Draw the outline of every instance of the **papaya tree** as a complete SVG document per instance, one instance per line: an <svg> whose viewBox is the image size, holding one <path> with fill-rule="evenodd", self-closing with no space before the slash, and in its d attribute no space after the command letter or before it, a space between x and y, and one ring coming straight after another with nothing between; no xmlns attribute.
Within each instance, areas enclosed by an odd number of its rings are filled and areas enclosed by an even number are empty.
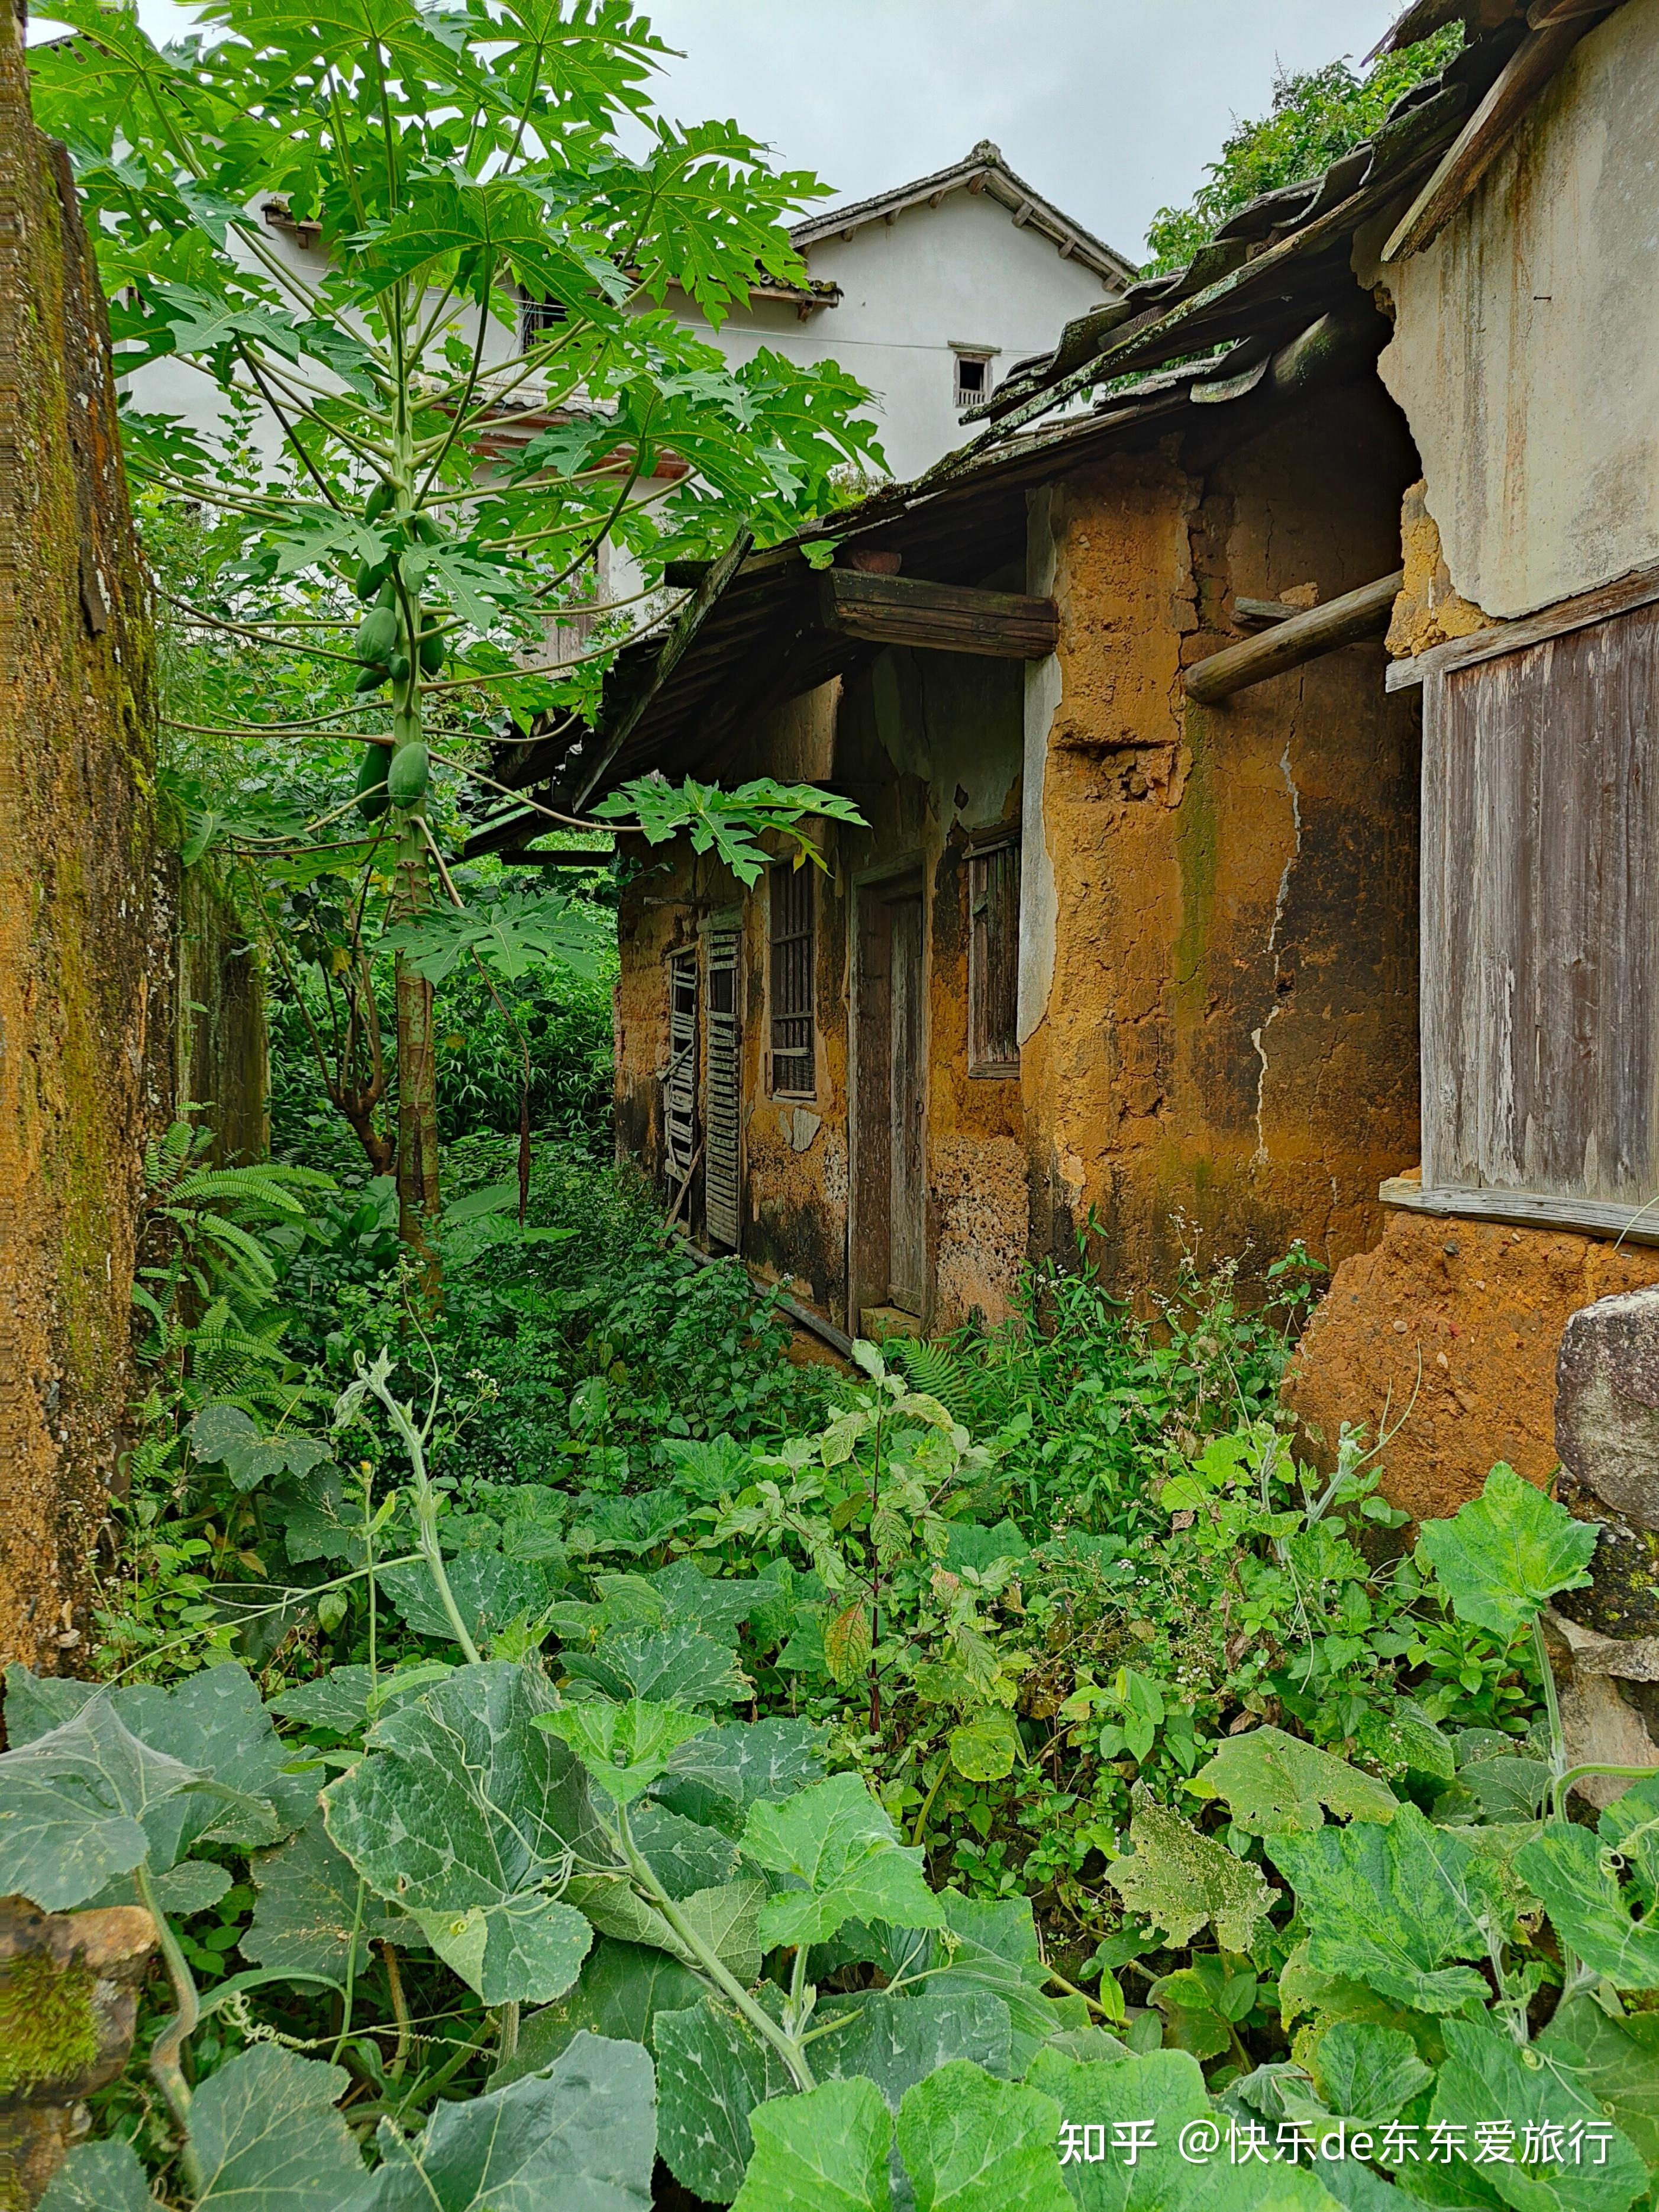
<svg viewBox="0 0 1659 2212"><path fill-rule="evenodd" d="M836 503L837 473L878 461L856 383L832 365L804 369L765 349L736 369L666 307L672 288L714 325L760 282L805 282L784 219L823 187L805 173L780 172L731 124L672 125L653 112L648 81L665 47L626 0L480 0L425 9L411 0L337 0L303 11L283 0L216 0L180 43L152 43L129 6L70 0L54 10L76 34L34 53L36 112L68 143L98 247L119 372L129 378L167 360L200 380L214 429L133 404L124 414L128 465L158 501L205 512L235 548L210 593L179 592L169 611L194 636L224 635L274 674L181 735L248 745L308 782L307 804L276 823L204 809L188 841L191 858L218 838L247 858L379 872L394 927L399 1213L405 1240L424 1249L439 1194L432 972L454 949L460 914L433 953L434 880L451 908L465 902L434 833L434 781L489 793L490 742L592 714L597 675L672 558L714 558L739 538L773 542ZM756 832L842 808L807 789L665 787L641 792L656 837L686 826L758 866ZM559 943L565 902L550 893L473 932L465 949ZM599 591L605 544L621 548L641 582L622 601ZM356 775L342 789L301 769L356 754Z"/></svg>

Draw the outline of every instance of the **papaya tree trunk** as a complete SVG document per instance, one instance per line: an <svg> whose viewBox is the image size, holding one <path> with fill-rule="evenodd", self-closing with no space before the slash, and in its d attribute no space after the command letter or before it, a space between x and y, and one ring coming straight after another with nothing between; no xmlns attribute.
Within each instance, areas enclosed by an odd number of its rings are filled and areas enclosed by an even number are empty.
<svg viewBox="0 0 1659 2212"><path fill-rule="evenodd" d="M427 1291L435 1295L440 1281L438 1256L434 1239L440 1202L439 1146L436 1101L433 988L399 952L395 968L395 1002L398 1057L398 1182L400 1238L421 1257ZM412 817L406 823L399 844L393 907L397 924L416 921L429 903L428 857L419 821Z"/></svg>

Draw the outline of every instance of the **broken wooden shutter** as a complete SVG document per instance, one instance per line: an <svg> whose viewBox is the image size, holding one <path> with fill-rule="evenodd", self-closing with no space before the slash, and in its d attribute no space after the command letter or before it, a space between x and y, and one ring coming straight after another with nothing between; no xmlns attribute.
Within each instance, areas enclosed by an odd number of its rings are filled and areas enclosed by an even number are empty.
<svg viewBox="0 0 1659 2212"><path fill-rule="evenodd" d="M1020 848L1015 839L971 852L969 860L969 1073L974 1077L1006 1078L1018 1074L1018 1010Z"/></svg>
<svg viewBox="0 0 1659 2212"><path fill-rule="evenodd" d="M697 956L694 948L671 954L668 963L669 1022L669 1064L664 1079L664 1143L666 1168L676 1184L683 1184L692 1172L696 1159L697 1062Z"/></svg>
<svg viewBox="0 0 1659 2212"><path fill-rule="evenodd" d="M1576 1202L1587 1225L1652 1198L1659 1184L1659 609L1650 605L1500 655L1431 673L1425 700L1422 947L1423 1192L1494 1190ZM1571 1208L1544 1206L1540 1218L1567 1219Z"/></svg>
<svg viewBox="0 0 1659 2212"><path fill-rule="evenodd" d="M816 872L810 863L796 868L785 862L771 868L769 881L770 974L770 1091L776 1095L811 1097L817 1089L814 994Z"/></svg>
<svg viewBox="0 0 1659 2212"><path fill-rule="evenodd" d="M739 1242L741 1081L738 985L740 937L737 929L710 930L706 939L706 997L707 1048L704 1128L704 1221L708 1240L736 1250Z"/></svg>

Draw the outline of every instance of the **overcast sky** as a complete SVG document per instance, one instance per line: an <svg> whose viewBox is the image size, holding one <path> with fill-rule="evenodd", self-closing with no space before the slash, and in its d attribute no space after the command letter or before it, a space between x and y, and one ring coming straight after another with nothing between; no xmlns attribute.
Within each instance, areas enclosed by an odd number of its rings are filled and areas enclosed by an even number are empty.
<svg viewBox="0 0 1659 2212"><path fill-rule="evenodd" d="M1234 118L1258 115L1269 105L1276 69L1304 70L1346 54L1357 64L1398 12L1403 0L659 0L646 3L661 35L685 55L666 70L659 105L682 120L729 117L775 149L781 164L814 169L844 198L860 198L957 161L982 137L997 142L1012 168L1067 213L1132 258L1139 258L1146 225L1156 209L1191 198ZM153 35L164 36L188 18L172 0L140 0L139 13Z"/></svg>

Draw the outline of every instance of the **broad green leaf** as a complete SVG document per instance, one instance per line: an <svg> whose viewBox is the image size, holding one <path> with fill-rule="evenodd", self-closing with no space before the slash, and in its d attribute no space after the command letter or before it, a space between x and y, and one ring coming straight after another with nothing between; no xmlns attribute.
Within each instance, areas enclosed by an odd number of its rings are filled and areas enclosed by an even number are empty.
<svg viewBox="0 0 1659 2212"><path fill-rule="evenodd" d="M152 1882L156 1900L163 1911L183 1918L206 1910L219 1901L234 1885L229 1869L214 1861L186 1860L155 1875Z"/></svg>
<svg viewBox="0 0 1659 2212"><path fill-rule="evenodd" d="M691 2008L700 2000L704 1987L694 1972L659 1949L603 1937L586 1959L578 1981L562 1998L528 2015L522 2022L517 2050L512 2058L499 2063L491 2079L492 2088L545 2068L583 2030L612 2039L631 2039L650 2047L655 2018L659 2012Z"/></svg>
<svg viewBox="0 0 1659 2212"><path fill-rule="evenodd" d="M0 1894L20 1893L50 1912L84 1905L113 1877L128 1873L145 1861L152 1850L145 1816L170 1812L169 1801L201 1781L200 1772L138 1741L116 1716L106 1695L91 1698L72 1718L0 1759Z"/></svg>
<svg viewBox="0 0 1659 2212"><path fill-rule="evenodd" d="M706 1717L636 1699L622 1705L597 1699L537 1716L536 1726L568 1745L592 1779L612 1801L623 1805L641 1796L666 1770L674 1750L712 1724Z"/></svg>
<svg viewBox="0 0 1659 2212"><path fill-rule="evenodd" d="M744 1855L789 1884L775 1889L761 1916L761 1939L764 1948L824 1941L848 1919L887 1920L906 1928L943 1926L944 1911L925 1881L921 1850L899 1845L892 1822L856 1774L842 1774L816 1785L779 1804L757 1803L749 1811L742 1840Z"/></svg>
<svg viewBox="0 0 1659 2212"><path fill-rule="evenodd" d="M1000 1779L1011 1772L1023 1748L1013 1715L1000 1706L989 1706L951 1730L946 1741L952 1766L967 1780L983 1781Z"/></svg>
<svg viewBox="0 0 1659 2212"><path fill-rule="evenodd" d="M1256 1926L1266 1916L1278 1893L1269 1887L1258 1867L1237 1858L1222 1844L1200 1834L1191 1824L1138 1786L1130 1829L1133 1853L1111 1862L1105 1878L1117 1889L1129 1911L1160 1926L1172 1947L1184 1946L1208 1922L1224 1948L1243 1953L1249 1950Z"/></svg>
<svg viewBox="0 0 1659 2212"><path fill-rule="evenodd" d="M647 1577L649 1589L665 1604L670 1619L687 1621L716 1640L734 1644L740 1625L781 1595L785 1586L775 1569L757 1576L718 1578L703 1573L690 1558L676 1560Z"/></svg>
<svg viewBox="0 0 1659 2212"><path fill-rule="evenodd" d="M1438 2072L1430 2119L1465 2128L1472 2147L1479 2127L1498 2119L1513 2130L1512 2157L1477 2164L1477 2172L1516 2212L1620 2212L1647 2188L1647 2174L1638 2154L1575 2077L1532 2048L1523 2049L1490 2020L1448 2019L1443 2025L1448 2054ZM1555 2145L1534 2138L1534 2150L1553 2149L1554 2156L1526 2158L1528 2129L1560 2130ZM1586 2144L1575 2161L1568 2138L1575 2126L1606 2136L1603 2144Z"/></svg>
<svg viewBox="0 0 1659 2212"><path fill-rule="evenodd" d="M491 1551L468 1548L446 1560L446 1571L459 1610L477 1644L486 1646L516 1619L540 1617L550 1601L554 1586L545 1565ZM450 1644L455 1634L426 1565L411 1562L380 1572L380 1587L395 1603L407 1625L419 1634Z"/></svg>
<svg viewBox="0 0 1659 2212"><path fill-rule="evenodd" d="M1589 1996L1580 1996L1559 2006L1535 2045L1540 2055L1567 2069L1583 2094L1628 2136L1650 2170L1659 2171L1659 2014L1645 2013L1613 2020Z"/></svg>
<svg viewBox="0 0 1659 2212"><path fill-rule="evenodd" d="M464 1912L417 1910L415 1916L430 1948L489 2005L520 2001L545 2002L557 1997L572 1985L593 1939L588 1919L574 1905L542 1893L526 1892L487 1906L475 1906Z"/></svg>
<svg viewBox="0 0 1659 2212"><path fill-rule="evenodd" d="M755 1723L715 1726L678 1748L653 1791L666 1806L690 1818L739 1827L742 1815L752 1803L784 1799L823 1778L823 1731L811 1722L789 1719L764 1719Z"/></svg>
<svg viewBox="0 0 1659 2212"><path fill-rule="evenodd" d="M1323 1826L1323 1806L1338 1816L1384 1824L1394 1818L1398 1801L1384 1782L1273 1727L1262 1726L1228 1739L1194 1778L1194 1788L1227 1802L1236 1825L1263 1836L1311 1832Z"/></svg>
<svg viewBox="0 0 1659 2212"><path fill-rule="evenodd" d="M1078 2131L1076 2153L1060 2166L1072 2200L1085 2212L1332 2212L1333 2198L1311 2172L1275 2159L1231 2165L1227 2153L1227 2117L1210 2100L1199 2063L1184 2051L1159 2051L1113 2061L1077 2061L1054 2049L1039 2053L1026 2078L1054 2101L1064 2121ZM1212 2130L1194 2142L1217 2145L1217 2157L1207 2163L1182 2156L1182 2131L1190 2126ZM1103 2129L1106 2157L1085 2160L1082 2130Z"/></svg>
<svg viewBox="0 0 1659 2212"><path fill-rule="evenodd" d="M870 1990L846 1999L821 1997L814 2025L823 2026L832 2018L844 2023L811 2045L814 2069L820 2077L866 2076L875 2082L890 2109L896 2112L905 2092L950 2060L968 2059L1001 2079L1012 2073L1010 2011L1001 1999L983 1990L924 1984L915 1992Z"/></svg>
<svg viewBox="0 0 1659 2212"><path fill-rule="evenodd" d="M1030 2086L1000 2081L966 2061L952 2061L905 2094L896 2127L899 2153L914 2189L917 2212L1070 2212L1071 2200L1059 2167L1057 2148L1061 2112L1052 2099Z"/></svg>
<svg viewBox="0 0 1659 2212"><path fill-rule="evenodd" d="M1368 2124L1382 2124L1396 2118L1403 2109L1433 2078L1431 2069L1423 2063L1411 2038L1402 2032L1369 2023L1341 2022L1333 2026L1320 2040L1314 2061L1315 2077L1328 2110L1335 2116Z"/></svg>
<svg viewBox="0 0 1659 2212"><path fill-rule="evenodd" d="M832 1680L842 1687L856 1679L868 1664L872 1647L871 1616L861 1600L855 1600L824 1619L822 1632L823 1657Z"/></svg>
<svg viewBox="0 0 1659 2212"><path fill-rule="evenodd" d="M383 2123L378 2141L384 2163L343 2212L650 2212L656 2130L651 2061L638 2043L604 2039L582 2030L546 2068L477 2097L438 2104L422 2134L409 2141Z"/></svg>
<svg viewBox="0 0 1659 2212"><path fill-rule="evenodd" d="M753 1698L754 1686L738 1668L728 1648L683 1620L659 1631L629 1630L609 1632L592 1653L566 1650L560 1662L571 1678L595 1684L606 1696L617 1699L635 1698L690 1707L732 1704Z"/></svg>
<svg viewBox="0 0 1659 2212"><path fill-rule="evenodd" d="M1411 1772L1449 1783L1456 1771L1455 1751L1450 1739L1412 1700L1399 1698L1385 1711L1371 1707L1361 1715L1354 1732L1358 1750L1387 1776L1399 1778Z"/></svg>
<svg viewBox="0 0 1659 2212"><path fill-rule="evenodd" d="M1474 1796L1484 1821L1512 1823L1534 1820L1543 1805L1551 1772L1546 1761L1522 1757L1498 1756L1468 1765L1459 1771L1456 1782Z"/></svg>
<svg viewBox="0 0 1659 2212"><path fill-rule="evenodd" d="M1659 1907L1659 1771L1658 1767L1650 1777L1633 1783L1601 1814L1597 1831L1608 1850L1618 1854L1625 1865L1626 1875L1649 1913Z"/></svg>
<svg viewBox="0 0 1659 2212"><path fill-rule="evenodd" d="M996 1997L1009 2012L1012 2033L1010 2070L1016 2077L1023 2075L1036 2050L1055 2033L1060 2017L1045 1993L1049 1974L1042 1960L1029 1897L978 1901L950 1889L939 1893L946 1923L942 1930L904 1931L905 1956L893 1958L891 1979L927 1972L917 1985L926 1991L957 1996L981 1993Z"/></svg>
<svg viewBox="0 0 1659 2212"><path fill-rule="evenodd" d="M1573 1823L1551 1822L1516 1854L1516 1869L1545 1905L1562 1942L1578 1953L1588 1966L1626 1990L1659 1990L1659 1917L1637 1921L1634 1893L1623 1887L1617 1874L1606 1863L1607 1845L1598 1835Z"/></svg>
<svg viewBox="0 0 1659 2212"><path fill-rule="evenodd" d="M728 2203L738 2192L754 2147L750 2118L756 2106L790 2093L794 2086L781 2056L732 2010L707 1996L691 2008L658 2013L654 2028L660 2154L682 2185L714 2203Z"/></svg>
<svg viewBox="0 0 1659 2212"><path fill-rule="evenodd" d="M1342 1829L1328 1826L1311 1834L1272 1836L1267 1847L1295 1892L1298 1911L1309 1929L1309 1960L1320 1971L1352 1977L1403 2005L1435 2014L1455 2012L1472 1996L1483 2004L1490 1995L1486 1981L1472 1967L1446 1962L1486 1957L1488 1947L1482 1920L1502 1916L1502 1902L1492 1876L1454 1832L1435 1828L1414 1806L1403 1805L1388 1826L1357 1821Z"/></svg>
<svg viewBox="0 0 1659 2212"><path fill-rule="evenodd" d="M369 1722L442 1679L452 1669L444 1662L427 1662L390 1673L374 1673L365 1665L332 1667L325 1674L284 1692L270 1701L269 1711L310 1727L325 1729L344 1737L357 1735Z"/></svg>
<svg viewBox="0 0 1659 2212"><path fill-rule="evenodd" d="M759 1975L762 1956L758 1923L766 1893L763 1882L749 1877L676 1900L676 1914L695 1938L705 1943L741 1984L752 1983ZM656 1947L690 1967L698 1964L696 1950L682 1941L655 1907L640 1898L626 1878L576 1875L566 1885L565 1898L581 1911L599 1932L627 1942Z"/></svg>
<svg viewBox="0 0 1659 2212"><path fill-rule="evenodd" d="M143 2168L129 2141L108 2141L76 2144L46 2187L36 2212L158 2212Z"/></svg>
<svg viewBox="0 0 1659 2212"><path fill-rule="evenodd" d="M893 2119L872 2083L854 2078L827 2082L805 2095L782 2098L752 2112L750 2123L755 2148L732 2212L890 2212L891 2195L888 2170L893 2133Z"/></svg>
<svg viewBox="0 0 1659 2212"><path fill-rule="evenodd" d="M683 1818L653 1801L640 1806L629 1822L635 1843L672 1899L679 1899L730 1882L737 1870L738 1854L735 1840L720 1830Z"/></svg>
<svg viewBox="0 0 1659 2212"><path fill-rule="evenodd" d="M1460 1619L1507 1640L1530 1622L1554 1594L1589 1583L1589 1565L1598 1539L1598 1525L1579 1521L1505 1464L1498 1464L1490 1473L1481 1497L1465 1504L1450 1521L1428 1521L1420 1528L1419 1547Z"/></svg>
<svg viewBox="0 0 1659 2212"><path fill-rule="evenodd" d="M502 1662L465 1666L380 1720L367 1737L367 1755L323 1794L328 1836L378 1893L417 1916L433 1944L462 1973L488 1974L495 1996L549 2002L571 1985L587 1944L579 1914L567 1907L552 1911L571 1849L591 1856L604 1854L579 1770L564 1748L530 1723L545 1713L552 1692L538 1674Z"/></svg>
<svg viewBox="0 0 1659 2212"><path fill-rule="evenodd" d="M319 1809L296 1835L273 1850L255 1854L250 1863L258 1896L251 1925L237 1944L245 1959L276 1972L316 1974L344 1984L355 1927L358 1972L368 1965L371 1942L421 1943L420 1931L408 1916L388 1907L330 1840Z"/></svg>
<svg viewBox="0 0 1659 2212"><path fill-rule="evenodd" d="M262 2212L336 2212L363 2177L356 2144L335 2106L349 2086L349 2077L341 2068L300 2058L273 2043L256 2043L210 2075L193 2093L189 2131L205 2180L193 2212L239 2212L253 2204Z"/></svg>
<svg viewBox="0 0 1659 2212"><path fill-rule="evenodd" d="M191 1443L198 1458L209 1464L222 1464L237 1491L249 1492L267 1480L289 1473L301 1479L331 1455L327 1444L301 1435L261 1436L252 1419L239 1406L210 1403L196 1415L190 1426Z"/></svg>

